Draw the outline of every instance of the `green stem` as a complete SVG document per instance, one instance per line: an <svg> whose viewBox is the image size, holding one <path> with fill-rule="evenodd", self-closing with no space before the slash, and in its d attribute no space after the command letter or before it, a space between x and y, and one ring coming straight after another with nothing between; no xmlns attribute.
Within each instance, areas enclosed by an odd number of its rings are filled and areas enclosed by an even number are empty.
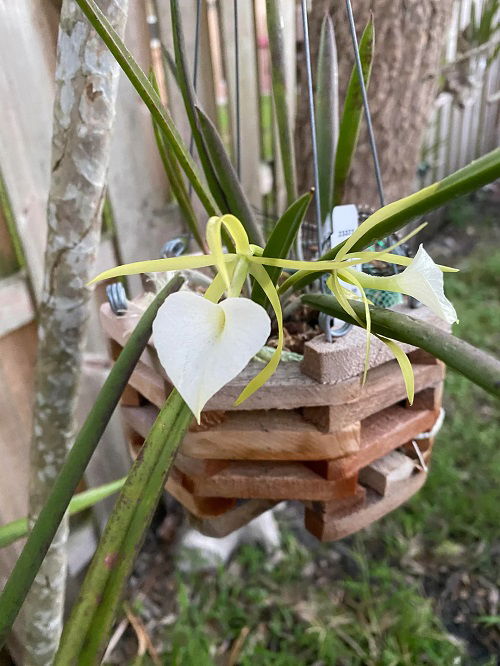
<svg viewBox="0 0 500 666"><path fill-rule="evenodd" d="M362 238L355 243L350 251L355 252L370 246L377 240L385 238L398 230L411 220L441 206L455 198L476 190L500 177L500 148L497 148L452 174L437 182L411 195L380 208L363 223L367 229ZM294 290L299 290L319 277L318 273L309 274L305 271L299 271L284 282L280 289L280 294L293 286ZM345 240L319 258L323 260L333 260L346 241ZM367 228L369 221L373 226Z"/></svg>
<svg viewBox="0 0 500 666"><path fill-rule="evenodd" d="M91 488L76 495L71 499L68 509L69 515L74 515L92 506L115 493L124 485L125 477L95 488ZM6 547L17 540L26 536L29 532L29 527L28 518L24 517L6 524L0 527L0 548Z"/></svg>
<svg viewBox="0 0 500 666"><path fill-rule="evenodd" d="M169 294L179 289L184 280L176 275L156 297L144 314L134 330L107 378L97 397L96 401L80 431L54 484L52 491L33 528L0 597L0 647L3 645L15 619L38 571L77 486L100 439L111 417L121 395L150 337L152 325L160 306Z"/></svg>
<svg viewBox="0 0 500 666"><path fill-rule="evenodd" d="M370 306L372 332L424 349L494 396L500 399L500 361L464 341L429 324L390 310ZM333 296L325 295L302 295L301 301L315 309L358 326L358 322L348 315ZM350 304L359 317L364 321L364 305L351 300Z"/></svg>
<svg viewBox="0 0 500 666"><path fill-rule="evenodd" d="M117 608L122 587L129 574L153 515L154 510L175 454L192 419L192 413L174 389L160 412L118 498L81 589L79 598L65 627L53 666L59 666L99 664Z"/></svg>

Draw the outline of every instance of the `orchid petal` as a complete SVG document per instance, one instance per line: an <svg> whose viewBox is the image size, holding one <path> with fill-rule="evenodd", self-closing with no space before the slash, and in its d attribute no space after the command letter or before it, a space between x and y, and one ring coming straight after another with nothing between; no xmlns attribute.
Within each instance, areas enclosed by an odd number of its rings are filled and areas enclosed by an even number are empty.
<svg viewBox="0 0 500 666"><path fill-rule="evenodd" d="M173 271L194 268L200 268L210 266L215 264L215 257L211 254L206 255L188 255L166 259L150 260L135 262L115 267L101 273L88 283L91 284L101 280L113 278L125 275L131 275L143 273ZM225 255L225 261L230 261L235 258L235 255Z"/></svg>
<svg viewBox="0 0 500 666"><path fill-rule="evenodd" d="M270 333L270 318L263 307L246 298L229 298L218 305L192 292L184 291L175 293L168 297L160 308L153 324L153 337L159 359L169 378L199 422L201 411L208 400L226 384L238 375L265 343Z"/></svg>
<svg viewBox="0 0 500 666"><path fill-rule="evenodd" d="M364 274L356 274L364 287L390 291L406 294L414 297L428 307L437 315L450 324L457 322L457 314L451 302L445 297L442 272L421 245L415 257L405 270L396 275L384 277L371 276ZM351 276L353 271L346 269Z"/></svg>
<svg viewBox="0 0 500 666"><path fill-rule="evenodd" d="M394 355L400 367L404 380L409 403L412 404L414 399L414 375L412 367L408 357L395 341L380 335L376 335L383 343L387 345Z"/></svg>
<svg viewBox="0 0 500 666"><path fill-rule="evenodd" d="M272 375L275 371L280 361L284 341L283 322L281 304L275 286L266 271L262 266L254 265L250 267L250 272L260 285L270 302L276 315L278 327L278 344L276 349L268 363L248 384L237 399L234 405L239 405L263 385Z"/></svg>
<svg viewBox="0 0 500 666"><path fill-rule="evenodd" d="M251 256L249 259L251 263L295 270L306 270L310 272L325 272L337 269L343 267L346 263L339 261L310 261L290 260L282 258ZM354 264L358 262L350 262Z"/></svg>
<svg viewBox="0 0 500 666"><path fill-rule="evenodd" d="M360 318L349 303L343 287L342 286L339 281L338 276L336 271L334 271L326 283L339 302L339 303L346 313L350 315L361 327L365 326L364 322Z"/></svg>
<svg viewBox="0 0 500 666"><path fill-rule="evenodd" d="M348 276L353 285L359 289L365 308L365 326L367 334L366 336L365 353L365 360L363 378L362 380L363 386L366 381L367 374L369 367L369 362L371 342L371 316L369 306L369 302L360 281L353 275L354 271L351 271ZM344 278L343 272L340 272L340 276Z"/></svg>

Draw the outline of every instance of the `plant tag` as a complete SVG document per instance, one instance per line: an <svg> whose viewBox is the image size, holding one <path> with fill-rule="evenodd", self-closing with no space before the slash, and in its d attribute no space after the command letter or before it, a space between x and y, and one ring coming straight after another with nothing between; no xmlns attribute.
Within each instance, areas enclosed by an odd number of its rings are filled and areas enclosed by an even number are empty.
<svg viewBox="0 0 500 666"><path fill-rule="evenodd" d="M333 232L330 238L330 247L334 247L345 240L357 229L359 217L357 206L353 204L334 206L331 216ZM354 286L340 280L341 284L345 287L359 295L359 290ZM356 270L361 271L361 265L351 266Z"/></svg>

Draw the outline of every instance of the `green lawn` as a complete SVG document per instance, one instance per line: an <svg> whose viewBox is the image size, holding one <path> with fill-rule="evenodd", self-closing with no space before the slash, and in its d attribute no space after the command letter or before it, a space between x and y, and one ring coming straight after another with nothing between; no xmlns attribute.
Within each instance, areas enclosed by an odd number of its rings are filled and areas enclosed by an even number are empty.
<svg viewBox="0 0 500 666"><path fill-rule="evenodd" d="M227 569L214 574L181 575L178 579L178 619L164 631L167 645L164 664L206 666L233 663L243 666L366 666L497 664L494 655L500 653L500 617L494 603L498 589L500 489L500 409L494 400L459 376L449 372L446 384L446 421L437 440L429 479L424 489L404 507L364 532L337 544L302 544L286 514L283 523L284 557L275 563L257 547L243 547ZM460 265L462 272L447 279L447 291L461 318L456 334L496 353L500 344L500 250L485 244ZM239 655L233 662L227 660L232 650Z"/></svg>

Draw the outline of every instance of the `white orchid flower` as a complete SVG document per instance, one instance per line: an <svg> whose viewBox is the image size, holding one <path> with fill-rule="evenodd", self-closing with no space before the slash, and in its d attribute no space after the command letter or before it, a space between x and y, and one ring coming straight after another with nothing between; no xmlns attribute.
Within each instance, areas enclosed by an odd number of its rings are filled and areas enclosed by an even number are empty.
<svg viewBox="0 0 500 666"><path fill-rule="evenodd" d="M235 404L239 404L264 384L274 372L279 362L283 348L283 320L278 290L264 266L275 266L292 269L302 274L331 272L329 284L345 310L370 332L370 313L363 287L368 276L349 270L351 266L369 261L375 258L405 265L412 264L398 278L407 274L407 282L416 282L419 293L404 291L413 294L423 302L424 284L438 284L434 273L430 274L429 260L436 271L453 269L437 268L430 258L412 262L408 258L391 254L392 247L383 253L362 252L350 253L352 235L333 261L299 261L263 256L263 248L250 244L245 229L239 220L231 214L210 218L207 224L206 237L210 254L138 262L116 267L100 274L93 281L146 272L162 272L216 266L217 274L203 297L191 292L179 292L169 295L160 309L153 325L153 336L160 361L173 384L199 421L201 411L206 403L216 392L240 373L250 360L265 344L270 332L270 319L265 309L251 300L240 296L246 278L250 274L264 291L275 313L278 327L278 344L268 363L249 383L239 396ZM413 374L408 359L394 341L380 337L393 351L403 372L410 401L413 396ZM365 322L359 319L349 303L352 293L346 294L338 279L346 279L359 287L365 304ZM224 254L221 234L223 225L231 236L236 252ZM362 224L352 236L362 235ZM219 303L225 292L227 299ZM384 288L398 290L393 286ZM402 285L407 287L404 277Z"/></svg>
<svg viewBox="0 0 500 666"><path fill-rule="evenodd" d="M169 296L160 308L153 324L153 337L160 362L167 372L170 380L177 389L199 422L201 409L217 391L241 372L250 360L265 344L270 334L271 326L270 318L264 308L247 298L228 298L219 304L213 303L197 294L187 291L180 291Z"/></svg>
<svg viewBox="0 0 500 666"><path fill-rule="evenodd" d="M401 293L412 296L424 304L438 316L449 324L457 322L457 315L455 309L444 293L443 273L431 258L421 244L416 255L408 266L401 273L384 277L380 277L357 273L353 276L358 279L364 288L378 289ZM346 269L347 273L352 276L353 270Z"/></svg>

